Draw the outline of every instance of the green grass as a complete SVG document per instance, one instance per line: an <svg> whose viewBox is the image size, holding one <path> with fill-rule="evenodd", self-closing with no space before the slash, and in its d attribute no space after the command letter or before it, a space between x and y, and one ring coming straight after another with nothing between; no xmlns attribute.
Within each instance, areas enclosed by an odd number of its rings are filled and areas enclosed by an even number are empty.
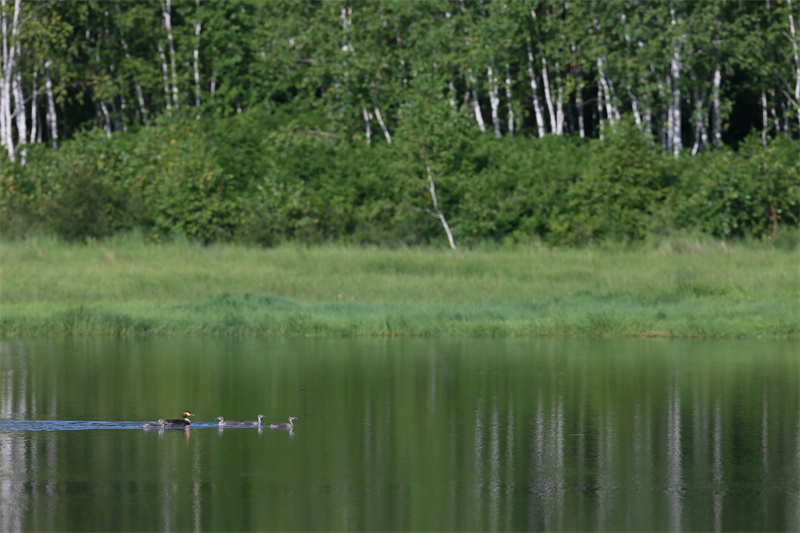
<svg viewBox="0 0 800 533"><path fill-rule="evenodd" d="M393 250L342 246L305 247L290 244L271 249L227 245L206 247L182 241L156 245L131 236L80 245L44 238L0 244L0 336L88 335L377 336L616 336L800 338L800 276L797 250L778 250L766 243L730 244L688 237L666 239L633 247L612 246L580 249L525 247L449 251L427 248Z"/></svg>

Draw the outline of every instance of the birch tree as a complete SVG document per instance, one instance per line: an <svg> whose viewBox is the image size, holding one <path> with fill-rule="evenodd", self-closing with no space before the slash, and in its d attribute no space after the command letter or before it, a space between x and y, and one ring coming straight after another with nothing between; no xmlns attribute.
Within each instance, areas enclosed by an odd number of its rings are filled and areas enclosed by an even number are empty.
<svg viewBox="0 0 800 533"><path fill-rule="evenodd" d="M14 80L16 73L18 54L19 19L20 11L20 0L16 0L10 14L9 7L6 0L2 0L0 4L0 32L2 36L2 56L0 60L0 70L2 74L0 81L0 141L5 148L11 161L16 161L16 146L13 131L12 101L16 101L17 111L21 105L19 98L14 98Z"/></svg>

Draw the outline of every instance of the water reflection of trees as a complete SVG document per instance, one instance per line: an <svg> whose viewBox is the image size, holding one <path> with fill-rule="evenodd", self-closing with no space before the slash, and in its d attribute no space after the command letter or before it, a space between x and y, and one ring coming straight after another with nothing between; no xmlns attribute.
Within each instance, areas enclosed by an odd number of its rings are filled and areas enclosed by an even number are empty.
<svg viewBox="0 0 800 533"><path fill-rule="evenodd" d="M358 369L345 366L320 373L321 396L339 398L330 427L319 421L309 461L323 470L314 472L325 484L319 489L341 529L368 529L371 524L384 524L388 515L398 529L569 530L651 529L655 522L671 529L722 530L739 528L800 530L800 397L796 378L757 365L694 371L663 363L663 371L651 372L643 362L615 368L579 360L575 369L554 361L532 369L520 363L513 369L484 362L445 361L433 354L428 359L397 363L391 372L371 371L380 378L362 384ZM154 528L206 527L215 511L251 493L251 478L244 478L233 492L207 480L225 477L217 470L220 450L189 432L173 430L160 439L153 473L131 479L126 486L108 478L104 465L94 467L100 490L124 492L130 500L124 513L134 513L155 501ZM70 511L60 505L68 454L56 433L0 431L0 530L53 530ZM0 417L21 419L45 418L54 406L40 390L51 382L32 380L29 370L15 362L14 371L0 373ZM96 449L97 456L112 457L129 473L145 461L146 449L122 433ZM360 443L338 438L336 426L355 415L361 425L344 430L360 436ZM277 490L282 505L291 501ZM302 437L291 443L304 445Z"/></svg>
<svg viewBox="0 0 800 533"><path fill-rule="evenodd" d="M658 373L656 378L632 374L599 386L596 373L569 382L530 379L530 385L514 384L525 380L510 376L466 390L461 404L471 401L470 437L449 425L449 453L459 461L448 469L458 492L460 483L467 483L468 508L459 510L481 529L577 530L586 528L647 530L655 523L674 530L697 529L717 531L741 527L744 518L757 528L797 530L800 525L800 414L797 388L786 387L796 379L768 374L755 365L750 371L692 372L678 368ZM441 522L443 528L459 523L457 516ZM462 447L472 450L467 460ZM453 387L443 381L438 387ZM441 396L441 391L427 396Z"/></svg>

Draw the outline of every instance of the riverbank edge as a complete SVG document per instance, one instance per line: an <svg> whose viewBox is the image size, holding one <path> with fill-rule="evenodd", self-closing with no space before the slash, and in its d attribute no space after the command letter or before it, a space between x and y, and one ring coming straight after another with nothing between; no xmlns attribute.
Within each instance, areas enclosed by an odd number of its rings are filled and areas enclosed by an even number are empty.
<svg viewBox="0 0 800 533"><path fill-rule="evenodd" d="M444 304L368 303L358 302L302 302L265 295L246 294L240 297L224 294L209 300L165 303L145 302L70 304L24 304L0 306L0 338L79 336L118 336L320 337L591 337L800 339L799 305L795 300L747 301L716 297L683 299L669 302L642 302L630 297L616 301L604 295L586 295L538 301Z"/></svg>

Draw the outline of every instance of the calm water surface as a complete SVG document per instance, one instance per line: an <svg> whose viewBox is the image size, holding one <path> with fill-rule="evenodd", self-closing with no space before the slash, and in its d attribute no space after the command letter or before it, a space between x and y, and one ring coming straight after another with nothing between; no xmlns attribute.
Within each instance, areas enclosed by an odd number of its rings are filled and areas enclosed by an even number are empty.
<svg viewBox="0 0 800 533"><path fill-rule="evenodd" d="M340 531L510 531L518 530L615 531L799 531L800 525L800 359L797 341L498 340L229 340L194 338L186 339L70 339L0 342L0 531L158 531ZM267 424L298 416L294 432L249 428L219 430L214 419L253 420L261 412ZM191 429L143 430L141 424L161 418L177 418L184 409L196 413Z"/></svg>

